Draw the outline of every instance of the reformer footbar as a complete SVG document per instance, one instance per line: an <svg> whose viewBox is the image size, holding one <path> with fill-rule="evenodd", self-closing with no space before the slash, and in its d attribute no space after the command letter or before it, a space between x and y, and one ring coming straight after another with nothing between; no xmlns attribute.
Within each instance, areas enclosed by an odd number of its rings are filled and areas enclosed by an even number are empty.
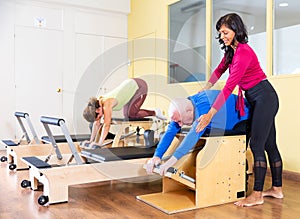
<svg viewBox="0 0 300 219"><path fill-rule="evenodd" d="M36 143L40 143L40 141L37 136L35 129L34 129L32 124L28 113L20 112L15 112L15 114L14 114L19 124L22 131L22 135L18 142L17 142L10 140L2 140L3 143L8 146L19 146L24 138L26 139L26 143L29 144L31 143L31 140L25 127L23 123L22 118L24 118L32 134L33 138Z"/></svg>
<svg viewBox="0 0 300 219"><path fill-rule="evenodd" d="M29 114L27 113L19 112L15 112L15 116L16 116L19 123L23 132L23 136L24 134L26 138L28 144L30 144L31 141L25 128L22 122L21 118L25 118L31 131L33 138L36 144L37 144L41 143L38 137L29 117Z"/></svg>
<svg viewBox="0 0 300 219"><path fill-rule="evenodd" d="M22 145L29 145L33 143L31 142L35 142L37 144L42 144L37 136L35 129L34 129L28 113L20 112L15 112L15 114L14 114L19 124L22 131L22 135L18 142L17 142L10 140L2 140L2 141L5 145L6 149L8 150L12 149L11 147ZM24 125L23 120L24 118L30 130L33 138L33 141L31 140L27 131ZM8 160L8 156L2 156L0 159L3 163L4 162ZM11 163L9 167L10 169L14 169L16 168L15 164ZM25 137L25 142L21 142L24 140Z"/></svg>
<svg viewBox="0 0 300 219"><path fill-rule="evenodd" d="M74 157L77 164L82 164L82 161L80 157L74 144L63 119L48 117L42 116L40 120L43 124L44 127L46 131L50 141L52 145L55 150L56 155L58 160L62 160L63 157L54 137L49 127L49 125L52 125L61 127L62 131L64 134L67 141L73 157ZM52 155L50 155L46 158L45 162L47 163L47 162L50 158L48 157ZM32 163L34 166L34 161L36 161L36 159L32 159ZM30 158L29 160L27 159L28 162L30 162Z"/></svg>

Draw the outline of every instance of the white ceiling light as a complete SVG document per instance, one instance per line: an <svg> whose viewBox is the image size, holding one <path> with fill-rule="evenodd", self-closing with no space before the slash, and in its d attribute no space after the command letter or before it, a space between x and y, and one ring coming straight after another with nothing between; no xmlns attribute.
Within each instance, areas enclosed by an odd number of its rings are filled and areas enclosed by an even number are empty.
<svg viewBox="0 0 300 219"><path fill-rule="evenodd" d="M287 7L288 5L288 3L286 2L281 2L283 3L279 3L279 7Z"/></svg>

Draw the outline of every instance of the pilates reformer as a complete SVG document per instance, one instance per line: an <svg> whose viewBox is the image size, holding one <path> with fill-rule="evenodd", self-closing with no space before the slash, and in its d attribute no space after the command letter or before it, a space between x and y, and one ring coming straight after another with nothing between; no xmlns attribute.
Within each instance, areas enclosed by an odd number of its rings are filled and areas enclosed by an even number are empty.
<svg viewBox="0 0 300 219"><path fill-rule="evenodd" d="M137 196L137 199L142 201L168 214L178 213L179 212L228 203L236 201L245 197L246 193L246 151L248 139L246 137L246 133L237 131L221 132L222 136L219 136L219 131L214 132L213 129L209 136L201 137L197 144L202 149L188 154L183 157L176 163L174 167L169 168L163 178L162 183L162 192ZM159 165L152 171L159 174Z"/></svg>
<svg viewBox="0 0 300 219"><path fill-rule="evenodd" d="M147 175L143 169L143 165L149 157L153 156L156 147L124 147L102 148L86 150L77 151L66 126L63 119L45 117L41 117L41 121L47 130L49 138L53 140L53 138L49 125L55 125L61 127L70 148L72 159L76 159L74 163L67 163L63 165L51 165L37 157L23 157L22 159L29 167L29 180L23 180L21 184L23 188L29 187L33 190L37 189L39 183L43 184L43 194L38 199L38 203L41 205L45 205L69 201L68 200L68 187L72 185L113 180L123 180L133 178L137 180L139 177L154 178ZM87 162L87 159L91 159L96 162ZM59 154L59 149L55 152Z"/></svg>
<svg viewBox="0 0 300 219"><path fill-rule="evenodd" d="M20 126L22 133L22 135L19 140L1 140L2 143L6 146L16 146L26 144L30 144L34 142L36 143L40 143L40 140L39 140L31 122L30 118L28 113L19 112L15 112L15 114L14 114ZM31 132L33 139L34 140L31 140L27 131L25 127L22 119L25 119L26 123L27 121L27 126L28 126ZM1 160L2 162L2 159Z"/></svg>
<svg viewBox="0 0 300 219"><path fill-rule="evenodd" d="M21 137L18 141L12 140L1 140L1 141L5 146L6 150L9 151L13 150L13 148L17 146L24 145L41 144L41 142L37 136L36 132L33 126L28 113L20 112L15 112L15 114L14 114L20 126L22 132L22 136ZM25 120L27 124L27 126L30 130L32 135L32 139L30 138L26 128L23 122L23 120ZM8 160L8 156L3 156L0 158L1 162L9 161ZM10 167L10 168L14 169L15 167L13 163Z"/></svg>
<svg viewBox="0 0 300 219"><path fill-rule="evenodd" d="M17 112L15 114L18 120L20 125L28 144L24 145L17 144L14 146L6 146L6 156L1 157L1 161L3 162L7 161L9 165L7 166L11 170L19 170L28 169L28 167L25 163L21 161L21 158L25 156L45 156L45 160L50 160L50 163L54 163L56 162L60 163L67 162L60 156L52 157L53 150L57 149L57 142L61 142L59 144L63 154L70 154L71 152L69 147L67 143L65 143L66 139L59 136L51 136L55 139L55 143L48 138L43 140L39 140L31 122L29 118L29 113ZM27 132L22 122L21 118L25 118L32 133L34 141L31 141ZM90 137L86 135L81 135L79 136L73 135L71 139L80 140L87 139ZM21 147L15 147L19 145Z"/></svg>

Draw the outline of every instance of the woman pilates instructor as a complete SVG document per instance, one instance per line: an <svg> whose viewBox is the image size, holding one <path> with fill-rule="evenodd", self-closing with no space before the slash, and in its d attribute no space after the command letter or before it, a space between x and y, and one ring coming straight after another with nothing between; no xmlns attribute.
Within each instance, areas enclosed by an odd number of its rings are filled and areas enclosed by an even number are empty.
<svg viewBox="0 0 300 219"><path fill-rule="evenodd" d="M277 147L276 140L275 117L278 111L279 103L276 92L268 80L260 65L256 55L252 49L248 44L248 37L246 28L240 16L234 13L230 13L221 17L216 24L216 28L219 34L218 39L226 53L206 84L200 91L210 89L227 69L229 69L229 76L224 87L214 102L208 113L199 117L199 122L196 131L199 132L207 126L216 113L222 106L237 85L239 86L238 99L236 107L240 111L240 115L243 115L243 97L242 90L245 90L245 97L248 101L251 107L251 132L250 147L254 157L254 186L253 191L249 196L242 200L235 203L238 206L252 206L264 203L263 196L268 196L276 198L283 198L282 185L282 161L281 156ZM267 167L267 163L265 152L266 150L272 175L272 187L263 192L263 189Z"/></svg>
<svg viewBox="0 0 300 219"><path fill-rule="evenodd" d="M149 116L155 116L162 120L166 120L166 117L162 113L160 109L150 110L144 109L140 109L145 100L147 95L148 89L147 83L143 79L137 78L131 78L126 80L125 80L117 87L111 91L103 95L98 98L94 97L90 98L89 102L83 112L83 117L89 122L93 123L92 132L90 140L85 142L90 144L89 146L91 149L94 145L97 146L102 146L109 132L110 127L112 118L112 112L114 111L123 109L123 114L125 118L143 118ZM101 132L99 140L96 137L99 132ZM103 126L101 121L103 117Z"/></svg>

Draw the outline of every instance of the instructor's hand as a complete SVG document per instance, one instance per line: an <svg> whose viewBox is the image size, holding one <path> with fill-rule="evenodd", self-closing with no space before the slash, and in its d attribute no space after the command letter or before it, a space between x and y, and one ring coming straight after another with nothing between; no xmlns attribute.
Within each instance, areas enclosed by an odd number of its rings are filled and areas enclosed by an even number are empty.
<svg viewBox="0 0 300 219"><path fill-rule="evenodd" d="M196 128L196 132L198 133L202 131L211 121L213 117L217 112L218 111L214 108L211 108L207 114L204 114L199 117L197 121L199 122Z"/></svg>
<svg viewBox="0 0 300 219"><path fill-rule="evenodd" d="M201 115L198 119L198 124L196 128L196 132L198 133L202 131L205 127L207 127L211 120L211 116L208 114L205 114Z"/></svg>
<svg viewBox="0 0 300 219"><path fill-rule="evenodd" d="M198 90L198 94L199 93L205 90L209 90L213 85L211 84L213 83L207 82L203 87Z"/></svg>

